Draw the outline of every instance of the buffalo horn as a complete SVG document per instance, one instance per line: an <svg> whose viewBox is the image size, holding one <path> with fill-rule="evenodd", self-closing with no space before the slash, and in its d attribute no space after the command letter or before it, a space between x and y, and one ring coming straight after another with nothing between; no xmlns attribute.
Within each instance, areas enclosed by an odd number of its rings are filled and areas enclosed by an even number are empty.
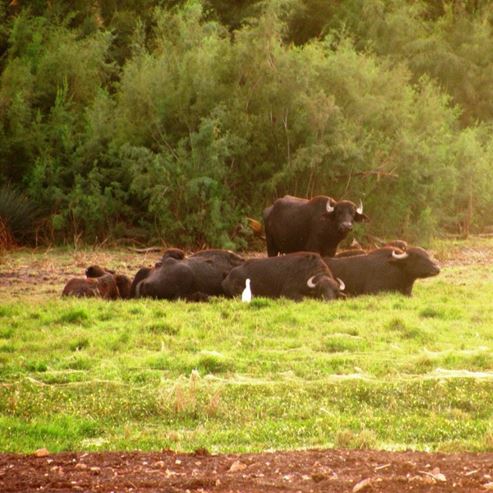
<svg viewBox="0 0 493 493"><path fill-rule="evenodd" d="M336 278L339 284L339 288L341 291L345 290L345 284L340 278Z"/></svg>
<svg viewBox="0 0 493 493"><path fill-rule="evenodd" d="M396 252L394 249L392 252L392 257L396 259L404 259L408 257L410 255L406 252L404 252L400 254L396 253Z"/></svg>
<svg viewBox="0 0 493 493"><path fill-rule="evenodd" d="M313 281L316 276L314 276L310 277L307 281L307 285L309 288L313 288L317 285Z"/></svg>
<svg viewBox="0 0 493 493"><path fill-rule="evenodd" d="M332 205L331 207L330 199L328 199L327 202L326 206L326 210L328 213L332 213L334 211L334 207Z"/></svg>
<svg viewBox="0 0 493 493"><path fill-rule="evenodd" d="M357 213L361 215L363 212L363 204L361 199L360 199L358 208L356 210Z"/></svg>

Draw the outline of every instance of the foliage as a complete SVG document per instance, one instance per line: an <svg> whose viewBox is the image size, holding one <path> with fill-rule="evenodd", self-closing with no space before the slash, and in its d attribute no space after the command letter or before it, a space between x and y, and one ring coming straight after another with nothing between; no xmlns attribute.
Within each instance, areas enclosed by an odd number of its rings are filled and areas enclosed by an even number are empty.
<svg viewBox="0 0 493 493"><path fill-rule="evenodd" d="M0 248L12 246L12 242L32 241L35 221L38 215L33 203L24 195L20 193L10 186L5 185L0 187Z"/></svg>
<svg viewBox="0 0 493 493"><path fill-rule="evenodd" d="M123 237L188 246L244 247L248 238L242 225L245 216L260 217L262 209L283 193L304 196L324 193L335 197L364 200L372 234L424 241L443 231L467 234L488 225L493 204L486 186L491 180L493 102L493 56L492 9L487 2L412 2L405 0L327 3L316 0L241 1L234 6L220 0L154 1L48 2L42 0L1 7L0 58L0 183L13 183L46 213L46 236L58 242L81 237L88 242Z"/></svg>

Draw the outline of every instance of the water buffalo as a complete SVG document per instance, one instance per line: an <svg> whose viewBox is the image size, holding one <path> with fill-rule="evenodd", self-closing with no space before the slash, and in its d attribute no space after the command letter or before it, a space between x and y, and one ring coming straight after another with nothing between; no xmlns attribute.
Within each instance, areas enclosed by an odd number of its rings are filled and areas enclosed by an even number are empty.
<svg viewBox="0 0 493 493"><path fill-rule="evenodd" d="M345 296L342 292L344 285L334 278L319 254L308 252L298 252L281 256L246 260L240 267L233 268L222 283L225 293L230 296L236 296L242 293L246 284L246 280L250 279L250 287L253 296L261 296L275 298L284 297L299 301L304 297L318 298L326 300L330 300Z"/></svg>
<svg viewBox="0 0 493 493"><path fill-rule="evenodd" d="M151 269L141 269L137 274L132 286L136 297L148 297L171 300L181 298L193 301L205 300L208 296L223 295L222 281L231 269L243 263L244 259L230 251L222 250L205 250L180 260L172 256L164 257L158 266Z"/></svg>
<svg viewBox="0 0 493 493"><path fill-rule="evenodd" d="M116 299L120 296L115 278L112 274L104 274L103 276L92 278L74 278L68 281L63 290L62 296L89 297L100 297L104 299Z"/></svg>
<svg viewBox="0 0 493 493"><path fill-rule="evenodd" d="M185 258L185 253L183 250L176 248L167 248L163 254L160 260L155 263L153 268L144 267L140 269L136 274L132 282L130 287L129 298L136 298L136 288L139 283L144 279L149 276L152 271L160 267L165 259L169 258L173 258L177 260L181 260Z"/></svg>
<svg viewBox="0 0 493 493"><path fill-rule="evenodd" d="M95 278L100 277L107 274L115 274L115 271L110 269L104 268L98 265L91 265L86 269L85 273L87 278Z"/></svg>
<svg viewBox="0 0 493 493"><path fill-rule="evenodd" d="M363 249L360 248L356 249L348 249L340 251L335 254L335 258L350 257L361 255L363 255L367 253L368 252Z"/></svg>
<svg viewBox="0 0 493 493"><path fill-rule="evenodd" d="M336 258L347 257L365 254L369 252L360 247L352 248L344 250L337 252L335 256ZM384 244L382 247L395 247L400 250L405 251L408 247L408 243L404 240L393 240Z"/></svg>
<svg viewBox="0 0 493 493"><path fill-rule="evenodd" d="M406 251L409 245L408 244L405 240L397 239L395 240L388 241L381 247L395 247L403 251Z"/></svg>
<svg viewBox="0 0 493 493"><path fill-rule="evenodd" d="M163 254L161 260L156 263L154 267L159 267L163 261L167 258L173 258L177 260L181 260L185 258L185 256L186 256L184 251L178 248L168 248Z"/></svg>
<svg viewBox="0 0 493 493"><path fill-rule="evenodd" d="M93 278L71 278L66 284L62 292L62 296L89 297L98 297L100 296L97 279Z"/></svg>
<svg viewBox="0 0 493 493"><path fill-rule="evenodd" d="M324 260L330 268L334 275L342 279L346 287L346 292L351 295L372 294L384 291L395 291L410 296L416 279L430 277L439 274L440 269L436 262L431 259L429 255L424 249L417 247L408 247L406 251L390 247L383 247L362 255L347 257L324 257Z"/></svg>
<svg viewBox="0 0 493 493"><path fill-rule="evenodd" d="M131 281L127 276L120 274L116 274L114 270L112 270L95 265L92 265L86 269L86 274L87 278L98 278L109 274L113 276L115 280L118 292L116 297L124 299L130 299Z"/></svg>
<svg viewBox="0 0 493 493"><path fill-rule="evenodd" d="M275 201L273 205L265 209L263 215L264 220L268 255L275 256L281 253L287 253L299 251L307 251L316 252L324 256L334 257L339 242L343 240L351 230L354 222L361 222L369 219L363 212L363 205L356 206L353 202L345 200L338 201L326 196L317 196L309 200L288 195Z"/></svg>
<svg viewBox="0 0 493 493"><path fill-rule="evenodd" d="M194 258L206 258L211 260L211 261L229 265L230 264L236 266L241 264L244 262L244 258L233 252L229 250L215 249L208 249L204 250L201 250L192 254L188 257L189 259Z"/></svg>
<svg viewBox="0 0 493 493"><path fill-rule="evenodd" d="M136 290L139 283L145 279L155 270L159 268L162 264L161 260L160 262L156 264L153 268L144 267L139 269L134 278L131 284L130 293L130 298L136 298Z"/></svg>

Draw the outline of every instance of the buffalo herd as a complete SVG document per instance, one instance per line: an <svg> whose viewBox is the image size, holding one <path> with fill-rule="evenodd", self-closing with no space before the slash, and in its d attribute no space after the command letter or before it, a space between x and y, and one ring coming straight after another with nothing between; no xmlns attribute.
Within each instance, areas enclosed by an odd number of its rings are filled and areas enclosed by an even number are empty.
<svg viewBox="0 0 493 493"><path fill-rule="evenodd" d="M337 247L353 228L353 223L368 221L361 200L358 205L346 200L337 201L327 196L319 196L309 199L286 196L275 201L263 214L268 256L247 259L230 251L217 249L203 250L187 256L181 249L169 248L154 266L140 268L132 281L126 276L98 266L90 266L86 271L86 277L70 279L63 290L62 296L97 297L108 299L150 298L172 300L205 301L212 296L236 297L241 295L248 285L248 295L273 298L283 297L295 300L306 298L329 300L388 291L411 295L414 282L418 279L438 275L440 268L423 248L410 247L401 239L369 251L355 249L337 252Z"/></svg>

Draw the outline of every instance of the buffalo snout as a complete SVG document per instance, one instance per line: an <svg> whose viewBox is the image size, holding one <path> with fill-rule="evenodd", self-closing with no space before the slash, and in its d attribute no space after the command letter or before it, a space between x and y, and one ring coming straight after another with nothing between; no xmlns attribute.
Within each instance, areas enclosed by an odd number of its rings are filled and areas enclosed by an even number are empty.
<svg viewBox="0 0 493 493"><path fill-rule="evenodd" d="M346 233L350 231L351 231L353 226L351 222L347 221L345 222L340 223L338 228L340 232Z"/></svg>

